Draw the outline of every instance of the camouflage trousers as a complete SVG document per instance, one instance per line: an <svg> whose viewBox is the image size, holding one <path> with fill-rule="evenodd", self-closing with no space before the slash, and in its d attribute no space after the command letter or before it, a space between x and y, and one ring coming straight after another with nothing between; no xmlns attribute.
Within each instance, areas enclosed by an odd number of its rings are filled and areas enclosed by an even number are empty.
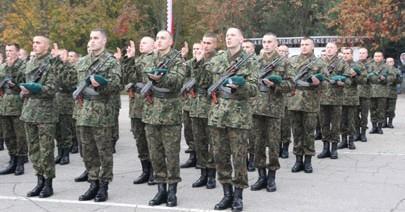
<svg viewBox="0 0 405 212"><path fill-rule="evenodd" d="M284 116L281 120L281 143L286 144L292 143L291 142L291 120L289 112L287 108L288 107L285 107L285 111Z"/></svg>
<svg viewBox="0 0 405 212"><path fill-rule="evenodd" d="M254 154L255 152L255 139L256 135L255 137L254 132L253 130L249 130L249 139L247 141L248 145L247 149L248 148L247 150L249 154Z"/></svg>
<svg viewBox="0 0 405 212"><path fill-rule="evenodd" d="M258 168L267 168L270 170L275 171L280 168L279 157L279 147L281 140L281 118L276 118L261 116L253 115L253 127L251 130L255 136L254 140L255 144L255 166ZM266 165L266 146L269 150L268 156L269 154L269 163L270 164Z"/></svg>
<svg viewBox="0 0 405 212"><path fill-rule="evenodd" d="M357 115L355 115L356 123L356 129L358 132L360 128L364 130L368 129L367 125L368 123L368 117L370 106L370 98L366 98L360 97L360 105L358 106Z"/></svg>
<svg viewBox="0 0 405 212"><path fill-rule="evenodd" d="M214 158L213 153L213 146L211 141L210 143L210 139L208 125L208 119L206 118L193 118L195 117L191 118L192 124L192 128L194 144L194 149L196 153L197 161L196 167L199 168L215 168Z"/></svg>
<svg viewBox="0 0 405 212"><path fill-rule="evenodd" d="M341 130L341 134L344 135L354 135L356 131L355 128L355 116L358 108L359 107L355 105L351 106L345 106L347 105L343 106L342 107L342 111Z"/></svg>
<svg viewBox="0 0 405 212"><path fill-rule="evenodd" d="M370 101L370 112L371 122L374 123L383 123L385 119L385 111L387 98L371 98Z"/></svg>
<svg viewBox="0 0 405 212"><path fill-rule="evenodd" d="M106 127L100 127L78 126L79 138L81 143L83 160L88 174L89 180L99 180L112 181L113 177L113 158L112 147L111 142L109 138L111 138L111 129Z"/></svg>
<svg viewBox="0 0 405 212"><path fill-rule="evenodd" d="M397 98L387 98L386 108L385 117L392 118L396 117L395 116L395 114L396 104Z"/></svg>
<svg viewBox="0 0 405 212"><path fill-rule="evenodd" d="M141 118L131 118L131 130L136 141L136 143L138 154L138 158L141 160L149 160L149 151L145 133L145 124L143 123Z"/></svg>
<svg viewBox="0 0 405 212"><path fill-rule="evenodd" d="M111 139L113 143L117 142L119 139L119 114L120 108L118 107L116 108L114 108L114 124L112 128L112 135L111 133L112 138L113 139Z"/></svg>
<svg viewBox="0 0 405 212"><path fill-rule="evenodd" d="M73 128L74 128L72 115L59 114L59 121L56 125L56 135L57 147L62 149L67 148L71 148L71 147L73 143Z"/></svg>
<svg viewBox="0 0 405 212"><path fill-rule="evenodd" d="M190 112L188 111L183 110L182 117L183 124L184 128L184 135L186 143L190 149L194 151L194 145L193 136L192 127L192 123L190 115Z"/></svg>
<svg viewBox="0 0 405 212"><path fill-rule="evenodd" d="M80 140L79 130L79 126L76 125L76 121L77 120L73 119L73 127L74 125L73 129L74 127L75 136L77 140L79 151L80 157L83 158L83 155L82 148L83 150L82 143Z"/></svg>
<svg viewBox="0 0 405 212"><path fill-rule="evenodd" d="M210 135L213 143L214 149L214 158L218 175L218 179L221 184L232 184L236 187L241 188L248 188L248 177L246 160L247 156L247 149L248 145L247 141L249 134L249 130L233 128L222 128L210 127ZM234 175L231 173L234 172Z"/></svg>
<svg viewBox="0 0 405 212"><path fill-rule="evenodd" d="M181 125L155 125L145 124L145 130L152 166L154 170L155 182L160 183L166 183L170 184L179 182L181 181L180 174L179 158L181 137Z"/></svg>
<svg viewBox="0 0 405 212"><path fill-rule="evenodd" d="M339 142L340 138L340 132L342 113L342 106L330 105L321 105L320 108L320 119L321 123L322 141L325 142L335 143Z"/></svg>
<svg viewBox="0 0 405 212"><path fill-rule="evenodd" d="M290 111L292 123L293 136L294 146L293 151L295 155L308 155L315 156L315 148L314 141L315 143L314 132L316 127L317 117L318 113L314 113L299 111Z"/></svg>
<svg viewBox="0 0 405 212"><path fill-rule="evenodd" d="M46 178L55 178L54 148L55 146L54 141L56 128L54 123L25 123L25 128L28 147L29 156L33 164L33 167L37 175L43 176Z"/></svg>
<svg viewBox="0 0 405 212"><path fill-rule="evenodd" d="M24 122L20 120L18 116L2 116L1 119L2 124L1 125L1 131L4 132L5 143L7 147L9 154L9 155L18 156L26 156L27 154L27 144L24 126Z"/></svg>

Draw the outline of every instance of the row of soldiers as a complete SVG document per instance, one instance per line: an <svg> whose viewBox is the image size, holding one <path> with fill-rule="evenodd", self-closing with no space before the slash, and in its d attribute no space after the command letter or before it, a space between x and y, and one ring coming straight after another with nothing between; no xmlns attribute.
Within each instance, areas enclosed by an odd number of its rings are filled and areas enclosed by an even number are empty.
<svg viewBox="0 0 405 212"><path fill-rule="evenodd" d="M235 212L243 209L243 190L249 186L247 175L248 161L258 169L259 178L250 190L260 190L265 188L270 192L276 191L276 172L280 167L278 156L288 157L288 142L282 142L282 134L289 136L291 129L282 130L282 123L291 124L294 137L294 152L297 161L292 168L293 172L312 172L311 158L315 155L314 132L319 118L321 123L324 148L318 157L337 158L337 145L341 122L339 117L346 117L343 126L344 131L340 147L350 147L354 145L351 138L355 133L355 122L351 119L357 112L359 101L358 90L360 85L369 86L373 104L378 105L372 114L373 132L379 132L383 122L381 112L386 97L385 92L398 81L394 70L384 64L381 52L375 53L374 62L367 65L353 62L353 51L349 48L344 49L344 59L337 57L337 46L333 42L326 45L326 59L315 58L313 39L306 37L301 40L300 55L288 58L279 51L276 34L270 33L263 35L263 48L260 56L248 53L241 30L229 27L226 34L226 50L217 51L218 39L215 33L205 33L200 44L193 45L193 58L185 62L180 53L172 48L173 39L169 32L160 30L155 39L148 37L142 38L139 49L140 55L136 55L135 46L131 41L123 58L119 54L114 56L105 50L107 36L104 30L96 29L91 32L87 55L74 65L66 63L62 54L49 55L49 40L42 35L33 38L33 50L36 56L23 67L14 61L6 64L2 73L13 79L6 81L2 103L12 96L14 105L21 112L11 115L2 114L15 122L12 126L25 125L25 132L14 132L27 137L8 141L22 150L27 148L38 179L37 185L26 196L47 197L53 195L52 180L55 176L55 165L53 155L55 133L59 130L71 137L76 134L86 170L76 181L89 180L89 188L78 200L106 201L108 197L108 184L112 181L113 153L114 143L118 138L112 134L118 131L119 92L125 87L129 94L131 126L143 172L133 183L158 184L158 192L148 204L153 205L165 204L170 207L177 206L177 184L181 181L179 158L182 121L185 125L185 136L192 150L190 156L194 155L196 165L202 172L192 187L216 188L216 174L223 188L224 196L214 208L218 210L232 208ZM59 148L61 157L69 153L71 143ZM25 153L10 153L10 157L18 155L17 164ZM13 47L18 50L16 45L6 45L6 51ZM65 131L70 125L71 132Z"/></svg>

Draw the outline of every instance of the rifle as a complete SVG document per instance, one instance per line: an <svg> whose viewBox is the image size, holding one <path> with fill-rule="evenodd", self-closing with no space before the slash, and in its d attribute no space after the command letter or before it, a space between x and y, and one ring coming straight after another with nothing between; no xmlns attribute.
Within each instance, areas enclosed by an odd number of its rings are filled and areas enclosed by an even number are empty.
<svg viewBox="0 0 405 212"><path fill-rule="evenodd" d="M151 80L144 85L140 92L140 94L146 98L149 103L153 103L152 90L152 89L154 86L154 81ZM157 68L164 68L168 69L169 67L172 63L181 53L180 51L177 51L175 55L172 57L167 58L158 65Z"/></svg>
<svg viewBox="0 0 405 212"><path fill-rule="evenodd" d="M309 87L310 85L310 83L306 81L309 79L303 79L308 77L307 76L309 72L309 67L313 64L314 64L316 60L315 58L311 60L310 59L309 63L301 68L300 69L297 75L293 79L296 85L304 87Z"/></svg>
<svg viewBox="0 0 405 212"><path fill-rule="evenodd" d="M221 85L222 85L224 81L233 76L239 71L241 67L247 63L247 61L255 54L251 54L244 58L240 57L239 57L228 67L226 68L225 72L220 78L220 79L213 84L208 88L208 95L211 96L213 102L217 102L216 98L217 100L216 92Z"/></svg>
<svg viewBox="0 0 405 212"><path fill-rule="evenodd" d="M274 69L278 64L281 61L282 57L278 57L269 64L266 65L262 70L263 70L259 76L259 89L265 91L269 90L268 89L268 87L264 84L263 79L264 79L273 72Z"/></svg>
<svg viewBox="0 0 405 212"><path fill-rule="evenodd" d="M180 91L180 95L186 95L187 93L191 93L191 96L194 97L196 96L194 89L195 83L196 85L196 81L195 79L191 79L189 80L185 83L184 84Z"/></svg>

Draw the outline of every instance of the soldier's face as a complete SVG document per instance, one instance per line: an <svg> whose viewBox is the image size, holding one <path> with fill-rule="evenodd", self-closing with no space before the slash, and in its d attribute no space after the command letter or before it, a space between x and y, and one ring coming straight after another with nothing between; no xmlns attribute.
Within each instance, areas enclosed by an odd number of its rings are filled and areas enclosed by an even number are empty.
<svg viewBox="0 0 405 212"><path fill-rule="evenodd" d="M313 44L312 40L308 39L306 40L301 40L300 48L301 52L301 54L305 55L312 54L314 49L314 42Z"/></svg>
<svg viewBox="0 0 405 212"><path fill-rule="evenodd" d="M9 45L11 46L6 46L5 49L6 57L6 61L10 61L11 62L15 61L18 57L18 52L15 46L13 45Z"/></svg>
<svg viewBox="0 0 405 212"><path fill-rule="evenodd" d="M104 49L106 44L107 39L106 38L101 32L97 31L92 31L90 34L89 46L90 46L91 51L98 51Z"/></svg>
<svg viewBox="0 0 405 212"><path fill-rule="evenodd" d="M205 53L211 53L215 51L217 47L217 42L216 38L207 37L203 37L202 44L202 48L204 49Z"/></svg>
<svg viewBox="0 0 405 212"><path fill-rule="evenodd" d="M336 45L332 43L328 43L326 46L326 54L328 57L335 56L338 50L337 46Z"/></svg>
<svg viewBox="0 0 405 212"><path fill-rule="evenodd" d="M33 52L37 55L41 55L45 54L48 50L49 46L49 42L43 37L41 36L37 36L33 38Z"/></svg>
<svg viewBox="0 0 405 212"><path fill-rule="evenodd" d="M255 48L253 44L250 42L243 42L242 45L242 47L246 53L251 54L255 52Z"/></svg>
<svg viewBox="0 0 405 212"><path fill-rule="evenodd" d="M139 45L139 49L140 53L144 54L145 53L149 53L153 51L154 47L154 40L146 38L142 38Z"/></svg>
<svg viewBox="0 0 405 212"><path fill-rule="evenodd" d="M288 47L284 46L280 46L279 48L278 46L278 52L281 56L288 57L289 53Z"/></svg>
<svg viewBox="0 0 405 212"><path fill-rule="evenodd" d="M374 55L374 61L378 63L381 63L382 62L384 58L382 53L376 52Z"/></svg>
<svg viewBox="0 0 405 212"><path fill-rule="evenodd" d="M386 64L390 66L394 66L395 63L393 58L387 58L386 63Z"/></svg>
<svg viewBox="0 0 405 212"><path fill-rule="evenodd" d="M158 33L156 37L156 47L158 51L164 51L170 48L173 43L173 39L171 37L168 32L164 31L162 31Z"/></svg>
<svg viewBox="0 0 405 212"><path fill-rule="evenodd" d="M360 49L359 52L359 59L362 60L366 60L368 56L368 54L367 50L363 49Z"/></svg>
<svg viewBox="0 0 405 212"><path fill-rule="evenodd" d="M343 59L346 61L351 61L353 58L353 56L350 50L343 50Z"/></svg>
<svg viewBox="0 0 405 212"><path fill-rule="evenodd" d="M193 57L197 57L196 56L201 54L202 52L202 45L198 43L197 43L193 44L193 46L192 53Z"/></svg>
<svg viewBox="0 0 405 212"><path fill-rule="evenodd" d="M226 44L227 48L234 48L240 46L242 46L241 45L243 41L243 37L238 29L233 28L229 28L226 34Z"/></svg>
<svg viewBox="0 0 405 212"><path fill-rule="evenodd" d="M265 53L269 53L274 51L275 50L276 50L278 43L277 44L277 39L273 36L264 36L262 40L263 50Z"/></svg>
<svg viewBox="0 0 405 212"><path fill-rule="evenodd" d="M72 64L75 64L77 62L78 58L76 55L77 54L73 52L69 52L68 55L68 62Z"/></svg>

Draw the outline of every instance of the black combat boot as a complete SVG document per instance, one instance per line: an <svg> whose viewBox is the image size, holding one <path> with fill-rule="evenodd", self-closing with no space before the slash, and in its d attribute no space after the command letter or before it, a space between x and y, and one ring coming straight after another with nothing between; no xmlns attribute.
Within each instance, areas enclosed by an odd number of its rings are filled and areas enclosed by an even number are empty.
<svg viewBox="0 0 405 212"><path fill-rule="evenodd" d="M149 160L141 160L142 172L140 176L133 181L133 184L142 184L147 182L149 178L150 174L150 169L151 165Z"/></svg>
<svg viewBox="0 0 405 212"><path fill-rule="evenodd" d="M289 147L289 143L283 143L282 146L281 158L285 159L289 157L289 153L288 151Z"/></svg>
<svg viewBox="0 0 405 212"><path fill-rule="evenodd" d="M73 143L70 150L70 153L75 154L79 152L78 146L78 142L77 139L74 138L73 141Z"/></svg>
<svg viewBox="0 0 405 212"><path fill-rule="evenodd" d="M189 157L187 161L179 167L182 168L188 168L195 167L196 165L196 155L195 151L193 151L189 153Z"/></svg>
<svg viewBox="0 0 405 212"><path fill-rule="evenodd" d="M156 182L154 180L154 176L152 164L150 162L150 167L149 176L147 184L150 185L156 185Z"/></svg>
<svg viewBox="0 0 405 212"><path fill-rule="evenodd" d="M216 187L216 169L214 168L207 168L207 181L206 188L208 189L212 189Z"/></svg>
<svg viewBox="0 0 405 212"><path fill-rule="evenodd" d="M251 190L253 191L257 191L266 188L267 184L267 177L266 168L258 168L258 174L259 176L257 181L251 186Z"/></svg>
<svg viewBox="0 0 405 212"><path fill-rule="evenodd" d="M29 162L28 157L28 155L24 156L23 155L24 163L28 163Z"/></svg>
<svg viewBox="0 0 405 212"><path fill-rule="evenodd" d="M234 197L233 192L233 188L231 184L223 184L223 189L224 195L220 202L215 205L214 210L224 210L232 207L233 197Z"/></svg>
<svg viewBox="0 0 405 212"><path fill-rule="evenodd" d="M381 125L382 128L387 128L388 124L387 121L387 117L385 117L384 120Z"/></svg>
<svg viewBox="0 0 405 212"><path fill-rule="evenodd" d="M372 122L372 130L368 133L373 134L377 134L378 130L377 127L377 123L376 122Z"/></svg>
<svg viewBox="0 0 405 212"><path fill-rule="evenodd" d="M189 145L188 150L187 148L184 152L188 154L189 153L193 152L193 150Z"/></svg>
<svg viewBox="0 0 405 212"><path fill-rule="evenodd" d="M281 141L279 144L279 157L281 158L282 153L282 149L283 145Z"/></svg>
<svg viewBox="0 0 405 212"><path fill-rule="evenodd" d="M116 148L117 140L114 139L112 142L112 152L113 154L116 153Z"/></svg>
<svg viewBox="0 0 405 212"><path fill-rule="evenodd" d="M60 165L65 165L70 163L69 152L70 154L70 148L63 148L62 151L62 156L59 162Z"/></svg>
<svg viewBox="0 0 405 212"><path fill-rule="evenodd" d="M86 169L80 176L74 179L75 182L83 182L88 181L88 173Z"/></svg>
<svg viewBox="0 0 405 212"><path fill-rule="evenodd" d="M0 138L0 151L3 151L4 149L4 138Z"/></svg>
<svg viewBox="0 0 405 212"><path fill-rule="evenodd" d="M105 202L108 198L108 186L109 182L106 180L100 180L99 184L99 188L96 195L94 199L95 202Z"/></svg>
<svg viewBox="0 0 405 212"><path fill-rule="evenodd" d="M361 141L363 142L367 142L366 131L366 129L361 129Z"/></svg>
<svg viewBox="0 0 405 212"><path fill-rule="evenodd" d="M39 194L39 198L45 198L49 197L53 195L52 178L44 178L44 185L40 193Z"/></svg>
<svg viewBox="0 0 405 212"><path fill-rule="evenodd" d="M296 161L294 165L293 166L291 171L295 173L295 172L299 172L304 170L303 157L302 155L296 155Z"/></svg>
<svg viewBox="0 0 405 212"><path fill-rule="evenodd" d="M195 188L205 186L207 185L207 169L205 168L201 168L200 170L201 174L199 178L192 184L192 187Z"/></svg>
<svg viewBox="0 0 405 212"><path fill-rule="evenodd" d="M305 155L304 168L304 172L307 173L311 173L313 172L312 163L311 165L311 160L312 156L310 155Z"/></svg>
<svg viewBox="0 0 405 212"><path fill-rule="evenodd" d="M388 123L387 128L394 128L393 123L393 119L394 118L390 117Z"/></svg>
<svg viewBox="0 0 405 212"><path fill-rule="evenodd" d="M266 190L269 192L275 192L277 189L275 181L276 177L276 171L269 170L268 173L267 181L267 185Z"/></svg>
<svg viewBox="0 0 405 212"><path fill-rule="evenodd" d="M343 149L348 147L347 135L343 134L342 133L341 140L341 141L338 145L338 149Z"/></svg>
<svg viewBox="0 0 405 212"><path fill-rule="evenodd" d="M99 189L99 181L97 180L92 180L88 182L91 184L90 185L89 189L83 194L79 196L79 201L86 201L91 200L95 198L97 193Z"/></svg>
<svg viewBox="0 0 405 212"><path fill-rule="evenodd" d="M355 131L354 137L354 141L360 141L361 140L360 131L361 130L357 129Z"/></svg>
<svg viewBox="0 0 405 212"><path fill-rule="evenodd" d="M248 154L247 167L248 172L252 172L255 171L254 158L254 154L250 153Z"/></svg>
<svg viewBox="0 0 405 212"><path fill-rule="evenodd" d="M320 127L316 127L315 132L315 140L321 140L322 138L321 128Z"/></svg>
<svg viewBox="0 0 405 212"><path fill-rule="evenodd" d="M382 125L382 123L377 123L377 134L383 134Z"/></svg>
<svg viewBox="0 0 405 212"><path fill-rule="evenodd" d="M321 153L316 156L320 159L321 159L325 158L330 157L331 153L330 152L330 143L326 141L324 141L323 144L323 149Z"/></svg>
<svg viewBox="0 0 405 212"><path fill-rule="evenodd" d="M9 163L7 167L0 171L0 175L3 175L15 173L15 171L17 164L17 157L13 155L10 155L10 158Z"/></svg>
<svg viewBox="0 0 405 212"><path fill-rule="evenodd" d="M14 174L16 175L20 175L24 174L24 156L19 156L15 157L17 158L16 166Z"/></svg>
<svg viewBox="0 0 405 212"><path fill-rule="evenodd" d="M37 175L37 184L31 191L27 193L27 197L34 197L39 195L42 190L44 186L44 177L40 175Z"/></svg>
<svg viewBox="0 0 405 212"><path fill-rule="evenodd" d="M153 197L153 199L149 201L149 205L152 206L161 205L159 204L167 203L167 184L165 183L159 183L158 186L158 190L157 194Z"/></svg>
<svg viewBox="0 0 405 212"><path fill-rule="evenodd" d="M173 207L177 206L177 199L176 195L177 191L177 183L171 183L173 184L169 184L168 187L167 201L166 206L169 207Z"/></svg>
<svg viewBox="0 0 405 212"><path fill-rule="evenodd" d="M356 149L354 142L354 138L351 134L349 137L348 145L348 149L352 150Z"/></svg>
<svg viewBox="0 0 405 212"><path fill-rule="evenodd" d="M234 199L233 197L232 208L232 212L239 212L243 210L243 188L235 188Z"/></svg>
<svg viewBox="0 0 405 212"><path fill-rule="evenodd" d="M59 164L63 154L63 149L60 147L57 148L58 151L57 155L55 159L55 164Z"/></svg>
<svg viewBox="0 0 405 212"><path fill-rule="evenodd" d="M338 150L338 144L335 142L333 142L331 146L330 158L333 159L338 159L338 153L337 148Z"/></svg>

